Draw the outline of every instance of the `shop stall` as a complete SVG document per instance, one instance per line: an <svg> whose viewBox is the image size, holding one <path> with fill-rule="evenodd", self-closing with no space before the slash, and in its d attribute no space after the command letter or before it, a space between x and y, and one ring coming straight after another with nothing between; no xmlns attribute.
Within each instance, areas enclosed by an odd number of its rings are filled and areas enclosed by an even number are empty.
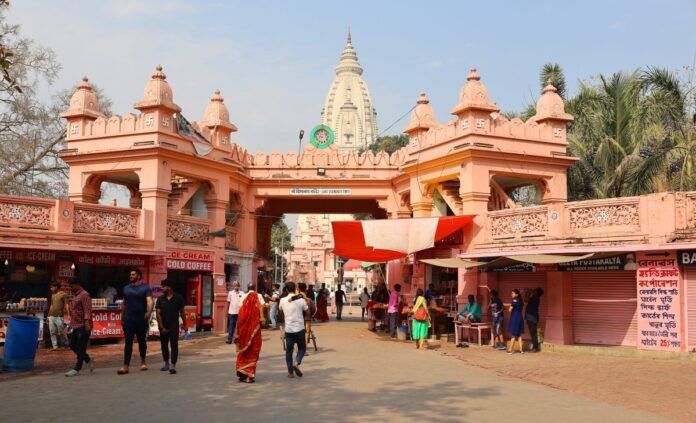
<svg viewBox="0 0 696 423"><path fill-rule="evenodd" d="M213 253L195 251L178 250L169 252L166 260L167 272L167 278L171 281L173 290L185 299L185 312L187 319L187 325L191 331L211 330L213 326L213 305L214 295L213 272Z"/></svg>
<svg viewBox="0 0 696 423"><path fill-rule="evenodd" d="M71 296L69 281L76 277L92 298L93 323L92 338L122 338L121 313L123 287L129 283L129 273L131 268L139 268L143 273L144 280L147 280L148 256L101 253L93 253L62 251L7 249L0 249L0 342L4 342L4 336L10 316L16 314L28 314L43 317L50 306L50 284L55 281L59 282L62 290ZM65 315L65 321L69 324L69 316ZM39 325L43 334L44 325Z"/></svg>

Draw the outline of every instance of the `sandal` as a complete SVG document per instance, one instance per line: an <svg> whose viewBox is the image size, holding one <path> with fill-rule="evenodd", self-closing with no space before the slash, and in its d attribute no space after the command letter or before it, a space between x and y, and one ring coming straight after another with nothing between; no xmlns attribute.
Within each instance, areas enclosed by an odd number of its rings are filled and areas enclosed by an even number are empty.
<svg viewBox="0 0 696 423"><path fill-rule="evenodd" d="M255 379L253 378L248 378L246 381L247 384L255 383Z"/></svg>
<svg viewBox="0 0 696 423"><path fill-rule="evenodd" d="M141 364L140 369L141 371L145 371L149 369L148 368L147 364Z"/></svg>
<svg viewBox="0 0 696 423"><path fill-rule="evenodd" d="M118 375L124 375L129 373L129 372L128 368L124 367L121 367L117 372Z"/></svg>

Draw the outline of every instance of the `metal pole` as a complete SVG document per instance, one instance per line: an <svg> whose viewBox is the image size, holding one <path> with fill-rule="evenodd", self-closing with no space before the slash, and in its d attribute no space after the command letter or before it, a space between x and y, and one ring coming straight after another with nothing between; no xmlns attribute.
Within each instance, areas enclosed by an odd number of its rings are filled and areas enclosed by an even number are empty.
<svg viewBox="0 0 696 423"><path fill-rule="evenodd" d="M274 250L275 254L275 258L274 275L274 282L277 283L278 281L278 250L276 247Z"/></svg>
<svg viewBox="0 0 696 423"><path fill-rule="evenodd" d="M281 277L281 282L284 286L284 278L285 280L284 273L284 256L283 258L284 252L283 253L284 247L284 237L281 237L281 272L280 279Z"/></svg>
<svg viewBox="0 0 696 423"><path fill-rule="evenodd" d="M304 134L304 130L300 130L299 136L298 151L297 163L299 164L300 163L301 145Z"/></svg>

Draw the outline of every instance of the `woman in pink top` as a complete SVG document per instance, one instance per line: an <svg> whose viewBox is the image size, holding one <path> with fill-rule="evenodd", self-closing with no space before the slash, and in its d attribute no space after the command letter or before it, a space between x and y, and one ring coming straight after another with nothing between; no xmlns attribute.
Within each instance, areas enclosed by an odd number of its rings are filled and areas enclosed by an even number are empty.
<svg viewBox="0 0 696 423"><path fill-rule="evenodd" d="M389 315L390 329L390 337L393 339L396 339L397 319L399 311L399 293L401 289L401 284L396 284L393 291L391 293L389 299L387 311Z"/></svg>

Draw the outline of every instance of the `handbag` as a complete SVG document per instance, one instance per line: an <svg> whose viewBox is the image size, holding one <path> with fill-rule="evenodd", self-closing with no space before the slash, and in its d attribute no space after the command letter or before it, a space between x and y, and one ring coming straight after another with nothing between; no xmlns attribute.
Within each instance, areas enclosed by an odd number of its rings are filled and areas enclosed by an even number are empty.
<svg viewBox="0 0 696 423"><path fill-rule="evenodd" d="M422 307L413 313L413 319L417 320L418 321L425 321L427 317L427 313L425 309L425 308Z"/></svg>

